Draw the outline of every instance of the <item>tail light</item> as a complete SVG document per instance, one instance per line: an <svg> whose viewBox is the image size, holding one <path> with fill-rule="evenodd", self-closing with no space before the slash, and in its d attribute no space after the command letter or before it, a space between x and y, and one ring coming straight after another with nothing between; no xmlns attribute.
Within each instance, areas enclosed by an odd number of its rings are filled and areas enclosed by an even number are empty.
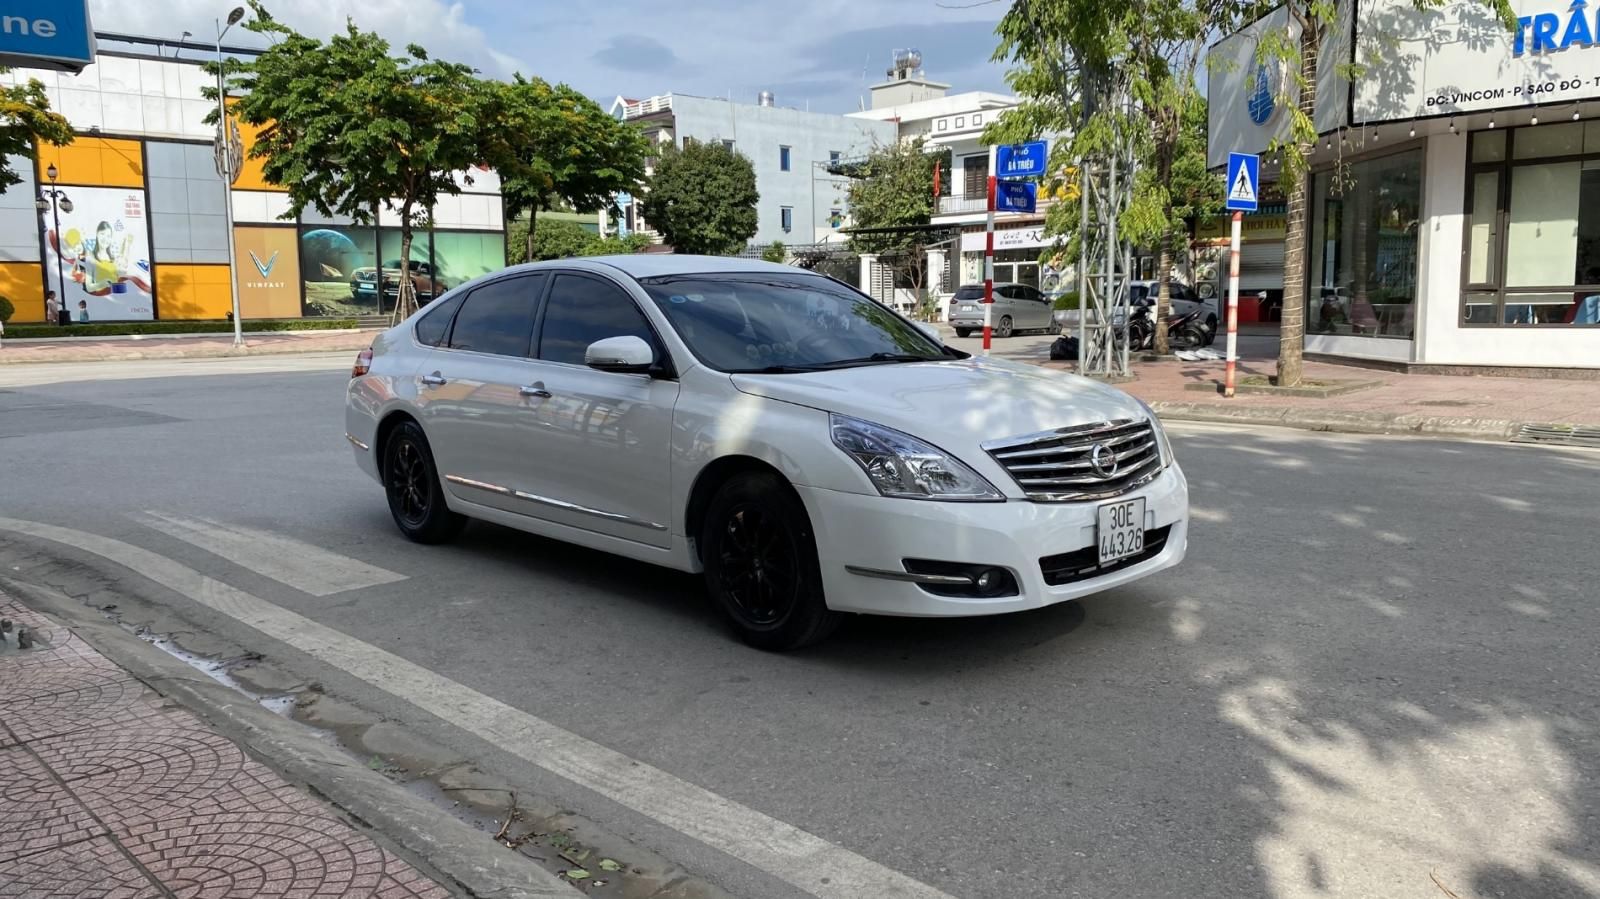
<svg viewBox="0 0 1600 899"><path fill-rule="evenodd" d="M351 379L363 376L369 373L373 357L373 351L369 348L361 350L351 372Z"/></svg>

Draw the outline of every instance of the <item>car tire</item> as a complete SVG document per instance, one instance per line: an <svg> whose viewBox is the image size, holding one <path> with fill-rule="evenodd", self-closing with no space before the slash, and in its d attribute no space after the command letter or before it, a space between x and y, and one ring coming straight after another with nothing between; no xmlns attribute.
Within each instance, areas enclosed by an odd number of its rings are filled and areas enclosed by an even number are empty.
<svg viewBox="0 0 1600 899"><path fill-rule="evenodd" d="M966 328L956 328L955 333L958 338L968 338L973 333L972 329Z"/></svg>
<svg viewBox="0 0 1600 899"><path fill-rule="evenodd" d="M1008 338L1012 336L1013 332L1013 323L1010 316L1003 316L996 327L994 332L994 336L1000 338Z"/></svg>
<svg viewBox="0 0 1600 899"><path fill-rule="evenodd" d="M438 544L450 541L459 534L467 520L448 508L429 444L419 425L407 420L399 424L384 443L382 463L383 481L391 513L398 527L407 538L420 544Z"/></svg>
<svg viewBox="0 0 1600 899"><path fill-rule="evenodd" d="M813 533L805 507L789 485L775 475L749 471L735 476L722 485L709 504L700 536L700 551L711 601L723 612L740 638L753 647L773 651L794 650L825 638L843 618L827 608Z"/></svg>

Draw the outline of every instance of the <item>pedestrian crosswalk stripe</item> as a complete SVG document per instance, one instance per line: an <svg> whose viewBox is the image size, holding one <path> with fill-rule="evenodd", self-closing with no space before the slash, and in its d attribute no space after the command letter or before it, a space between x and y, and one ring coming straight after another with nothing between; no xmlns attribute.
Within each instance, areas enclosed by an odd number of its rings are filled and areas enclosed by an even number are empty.
<svg viewBox="0 0 1600 899"><path fill-rule="evenodd" d="M135 519L147 526L307 594L320 597L405 580L407 576L320 548L315 545L261 529L223 523L209 518L188 518L156 511L148 511Z"/></svg>
<svg viewBox="0 0 1600 899"><path fill-rule="evenodd" d="M268 637L361 680L503 750L720 851L820 899L954 899L948 894L819 837L559 727L399 656L207 576L160 554L109 537L32 521L0 518L0 529L51 541L106 558L200 605L229 616Z"/></svg>

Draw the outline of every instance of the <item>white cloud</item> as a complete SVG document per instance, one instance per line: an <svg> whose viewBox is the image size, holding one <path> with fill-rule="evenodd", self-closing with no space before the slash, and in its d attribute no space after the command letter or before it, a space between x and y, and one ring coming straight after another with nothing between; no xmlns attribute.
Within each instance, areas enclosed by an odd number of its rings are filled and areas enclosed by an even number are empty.
<svg viewBox="0 0 1600 899"><path fill-rule="evenodd" d="M354 17L359 28L379 32L399 49L412 42L425 46L434 57L473 64L493 76L505 76L522 67L512 56L489 48L489 38L483 30L467 21L464 4L432 0L275 0L266 6L275 19L304 34L325 38L344 29L348 18ZM175 39L188 30L198 42L214 39L217 17L230 10L229 0L166 0L158 20L151 16L148 6L111 0L90 0L91 17L97 30ZM227 42L245 46L263 43L260 37L236 27L226 37Z"/></svg>

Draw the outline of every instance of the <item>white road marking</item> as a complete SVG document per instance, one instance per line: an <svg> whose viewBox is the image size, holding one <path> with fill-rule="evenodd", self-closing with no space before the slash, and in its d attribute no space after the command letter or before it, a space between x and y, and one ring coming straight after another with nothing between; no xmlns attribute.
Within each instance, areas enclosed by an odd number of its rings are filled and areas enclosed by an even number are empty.
<svg viewBox="0 0 1600 899"><path fill-rule="evenodd" d="M271 532L239 525L232 525L205 518L191 519L154 511L135 518L145 525L233 562L245 568L311 595L321 597L357 589L405 580L407 576Z"/></svg>
<svg viewBox="0 0 1600 899"><path fill-rule="evenodd" d="M593 742L386 651L204 575L165 556L111 538L37 522L0 518L0 529L41 538L99 555L395 696L536 765L723 852L820 899L953 899L947 894L825 840Z"/></svg>

